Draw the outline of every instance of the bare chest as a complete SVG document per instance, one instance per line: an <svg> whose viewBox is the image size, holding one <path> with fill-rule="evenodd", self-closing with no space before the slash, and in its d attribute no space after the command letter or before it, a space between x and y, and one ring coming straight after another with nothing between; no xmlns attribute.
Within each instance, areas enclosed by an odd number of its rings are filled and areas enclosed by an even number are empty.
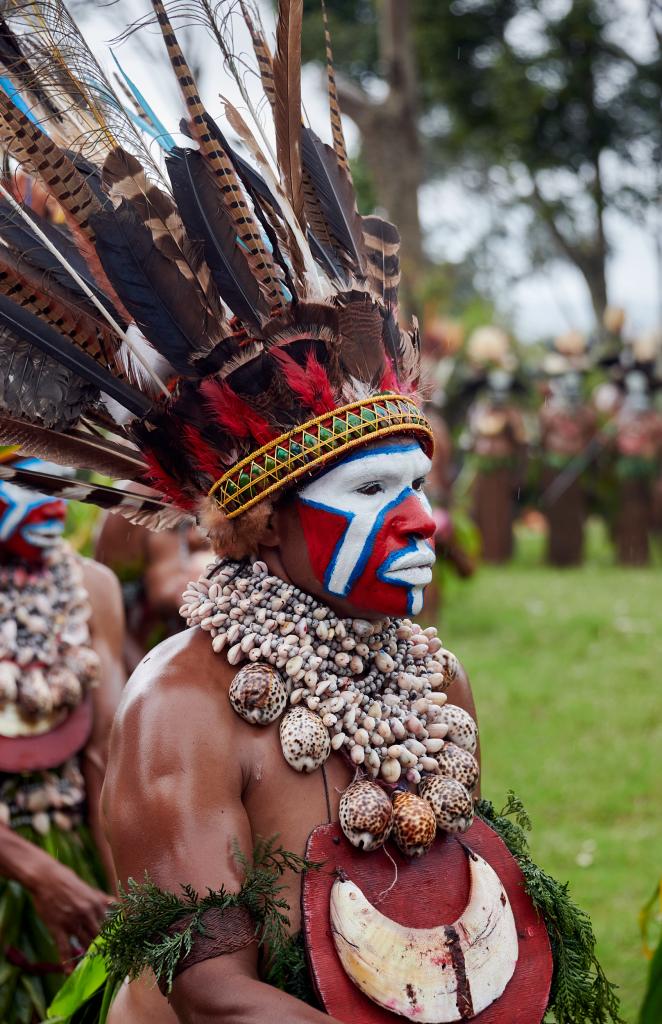
<svg viewBox="0 0 662 1024"><path fill-rule="evenodd" d="M278 845L300 856L304 856L309 835L319 825L338 820L338 806L341 794L351 781L354 773L340 755L333 754L323 767L310 774L295 772L285 761L281 751L277 726L255 731L246 771L247 781L241 798L249 817L254 842L259 838L278 836ZM290 927L293 932L298 930L300 925L300 878L295 875L286 875L283 880L285 887L285 896L290 907Z"/></svg>

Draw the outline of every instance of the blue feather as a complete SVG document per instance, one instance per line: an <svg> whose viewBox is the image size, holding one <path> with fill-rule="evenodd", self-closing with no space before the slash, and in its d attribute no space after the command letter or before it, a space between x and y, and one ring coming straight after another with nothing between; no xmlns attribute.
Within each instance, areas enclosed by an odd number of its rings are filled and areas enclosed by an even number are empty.
<svg viewBox="0 0 662 1024"><path fill-rule="evenodd" d="M151 121L154 127L149 127L145 124L144 128L165 150L170 151L176 147L176 143L143 95L125 72L111 49L111 55L119 72L136 100ZM138 119L143 127L142 119Z"/></svg>
<svg viewBox="0 0 662 1024"><path fill-rule="evenodd" d="M20 111L33 123L39 126L41 131L48 134L43 126L35 116L28 105L22 97L19 90L15 87L10 78L4 76L0 76L0 87Z"/></svg>

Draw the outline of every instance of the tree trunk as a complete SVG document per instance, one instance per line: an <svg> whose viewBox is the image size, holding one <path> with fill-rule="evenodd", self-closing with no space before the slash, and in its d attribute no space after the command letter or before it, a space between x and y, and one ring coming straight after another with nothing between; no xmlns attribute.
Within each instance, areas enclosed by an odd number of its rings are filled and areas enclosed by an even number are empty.
<svg viewBox="0 0 662 1024"><path fill-rule="evenodd" d="M380 59L389 91L383 102L374 104L360 89L339 80L338 87L341 107L356 123L362 135L362 152L374 183L379 202L388 218L397 225L402 239L400 304L405 316L411 312L418 280L425 263L418 207L418 191L423 181L423 164L418 128L418 112L415 57L411 32L411 0L380 0Z"/></svg>
<svg viewBox="0 0 662 1024"><path fill-rule="evenodd" d="M561 255L576 267L584 279L588 289L598 326L602 324L603 315L608 302L606 276L607 244L604 228L604 200L599 172L596 167L596 180L593 198L595 206L595 231L589 245L572 240L568 237L556 218L554 207L546 201L535 178L533 179L530 201L535 211L547 228Z"/></svg>

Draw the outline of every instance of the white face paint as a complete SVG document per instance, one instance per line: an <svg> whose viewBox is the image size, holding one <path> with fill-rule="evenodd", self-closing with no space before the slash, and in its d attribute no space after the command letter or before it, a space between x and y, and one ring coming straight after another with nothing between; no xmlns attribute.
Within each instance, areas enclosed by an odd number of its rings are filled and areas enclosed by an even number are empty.
<svg viewBox="0 0 662 1024"><path fill-rule="evenodd" d="M330 594L348 599L359 607L392 615L418 614L422 606L424 588L430 583L435 555L429 540L435 531L429 503L421 488L432 463L416 442L394 441L352 454L299 491L299 511L313 571Z"/></svg>

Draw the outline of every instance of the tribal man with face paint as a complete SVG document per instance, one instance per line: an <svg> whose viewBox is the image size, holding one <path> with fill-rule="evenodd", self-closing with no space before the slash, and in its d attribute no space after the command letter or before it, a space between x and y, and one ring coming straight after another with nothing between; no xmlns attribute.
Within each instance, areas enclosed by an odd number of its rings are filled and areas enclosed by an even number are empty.
<svg viewBox="0 0 662 1024"><path fill-rule="evenodd" d="M47 1005L80 953L97 933L111 899L102 889L101 859L111 881L114 873L108 847L100 826L99 801L105 766L109 731L123 682L121 667L122 620L117 581L107 569L75 555L62 539L67 504L0 479L0 919L11 924L11 940L3 938L0 956L0 1018L10 1024L26 1011L14 993L24 990L41 1017L40 1006ZM49 469L35 459L16 459L11 449L0 456L0 464L35 471ZM48 930L35 921L35 911Z"/></svg>
<svg viewBox="0 0 662 1024"><path fill-rule="evenodd" d="M356 769L343 755L332 753L321 774L294 771L284 759L277 728L256 729L230 712L218 697L232 688L237 669L214 653L203 630L195 629L167 640L144 661L132 678L116 726L105 793L111 841L120 877L155 868L154 856L169 852L157 871L159 882L167 887L185 874L196 889L206 885L240 887L241 873L233 849L249 849L255 836L277 835L284 848L302 855L310 831L329 818L337 820L339 799ZM434 521L423 489L431 461L418 440L403 433L356 449L276 502L269 524L262 531L257 555L273 580L295 588L346 621L381 622L387 615L401 620L417 613L432 574ZM194 963L175 978L168 1006L149 974L118 991L109 1021L199 1022L213 1005L214 1020L257 1023L276 1011L294 1024L331 1020L313 1007L319 1003L308 989L285 987L307 998L307 1004L288 999L258 979L264 976L253 945L217 956L201 940ZM300 877L286 869L283 879L291 935L297 937L300 929ZM447 700L475 717L475 709L465 673L459 668ZM135 774L135 750L145 771ZM160 777L158 800L152 787ZM183 690L176 681L188 680Z"/></svg>

